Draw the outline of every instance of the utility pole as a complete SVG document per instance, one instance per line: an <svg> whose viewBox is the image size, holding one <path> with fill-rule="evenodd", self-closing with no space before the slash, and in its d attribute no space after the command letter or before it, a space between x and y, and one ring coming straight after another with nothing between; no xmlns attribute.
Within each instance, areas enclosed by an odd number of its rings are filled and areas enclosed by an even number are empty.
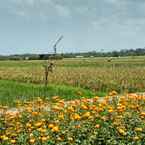
<svg viewBox="0 0 145 145"><path fill-rule="evenodd" d="M54 55L58 54L57 53L57 46L59 42L63 39L63 35L62 34L53 46L54 51Z"/></svg>

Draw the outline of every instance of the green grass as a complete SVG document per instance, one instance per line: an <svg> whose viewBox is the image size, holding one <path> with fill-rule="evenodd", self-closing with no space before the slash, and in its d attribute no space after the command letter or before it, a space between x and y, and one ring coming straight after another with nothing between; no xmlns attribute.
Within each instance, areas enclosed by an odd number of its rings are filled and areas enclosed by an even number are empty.
<svg viewBox="0 0 145 145"><path fill-rule="evenodd" d="M96 95L100 96L100 97L105 95L107 94L99 92L95 94L88 90L86 90L79 88L75 88L70 86L60 85L48 85L48 87L47 88L42 85L36 85L32 84L20 83L13 81L0 80L0 104L4 105L15 106L15 101L18 100L31 100L37 97L43 97L41 98L47 97L49 98L56 95L59 96L60 96L66 100L76 99L82 97L82 96L85 97L90 98ZM78 95L78 92L81 92L82 94L83 95Z"/></svg>

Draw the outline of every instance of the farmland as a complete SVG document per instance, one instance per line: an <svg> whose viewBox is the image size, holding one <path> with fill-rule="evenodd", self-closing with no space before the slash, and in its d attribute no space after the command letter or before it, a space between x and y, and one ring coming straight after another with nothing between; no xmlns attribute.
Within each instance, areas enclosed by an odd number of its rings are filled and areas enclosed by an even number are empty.
<svg viewBox="0 0 145 145"><path fill-rule="evenodd" d="M145 92L145 57L122 57L120 58L82 58L57 60L53 61L54 65L53 72L48 74L48 85L44 86L44 65L46 61L39 60L31 61L0 61L0 144L5 145L17 144L26 145L34 144L35 145L67 145L71 144L76 145L95 145L96 143L102 145L120 145L133 144L141 145L145 143L145 96L140 92ZM101 100L100 97L104 97Z"/></svg>
<svg viewBox="0 0 145 145"><path fill-rule="evenodd" d="M110 58L97 58L75 59L67 59L54 61L55 66L54 67L53 73L49 73L48 80L48 85L59 86L68 86L64 88L67 88L71 87L84 89L88 91L92 92L92 94L103 93L103 94L113 90L115 90L120 93L129 92L143 92L145 88L145 57L125 57L123 58L115 58L110 62L106 61ZM44 69L43 65L47 62L43 61L39 61L0 61L0 72L1 86L2 86L7 79L7 86L9 86L7 92L9 92L6 96L31 96L31 97L36 95L42 96L59 95L59 94L52 93L51 88L49 91L50 93L43 91L44 81ZM25 89L21 89L21 93L13 94L12 88L16 91L18 86L23 86L22 88L27 86L31 91L25 91ZM1 87L1 93L3 92L3 88ZM40 89L36 91L35 87ZM13 84L14 81L14 85Z"/></svg>
<svg viewBox="0 0 145 145"><path fill-rule="evenodd" d="M111 62L107 62L108 58L104 58L76 59L69 59L59 60L53 63L55 64L53 73L49 73L48 84L60 85L64 85L83 88L83 89L87 89L93 92L108 92L112 90L115 90L121 93L125 91L130 92L139 92L144 91L145 87L145 57L126 57L128 58L123 58L114 58ZM44 84L44 70L43 65L46 61L0 61L0 80L13 80L18 82L38 84Z"/></svg>

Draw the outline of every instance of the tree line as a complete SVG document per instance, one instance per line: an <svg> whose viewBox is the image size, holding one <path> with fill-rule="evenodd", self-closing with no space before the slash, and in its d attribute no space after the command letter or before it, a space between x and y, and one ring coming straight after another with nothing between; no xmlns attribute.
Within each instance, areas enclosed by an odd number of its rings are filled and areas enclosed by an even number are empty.
<svg viewBox="0 0 145 145"><path fill-rule="evenodd" d="M68 53L53 55L55 54L30 54L16 55L12 55L6 56L0 55L0 60L38 60L55 59L70 58L74 58L78 57L76 58L89 57L115 57L132 56L145 56L145 48L138 48L136 49L130 49L126 50L126 49L118 51L106 52L98 52L94 51L81 53Z"/></svg>

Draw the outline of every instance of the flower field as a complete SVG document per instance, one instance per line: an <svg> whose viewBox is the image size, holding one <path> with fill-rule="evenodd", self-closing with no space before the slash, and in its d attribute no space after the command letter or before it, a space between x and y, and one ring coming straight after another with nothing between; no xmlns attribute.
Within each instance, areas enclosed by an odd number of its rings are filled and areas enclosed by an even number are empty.
<svg viewBox="0 0 145 145"><path fill-rule="evenodd" d="M124 96L118 96L116 92L112 91L109 95L101 99L97 96L91 99L87 99L83 98L79 100L65 101L59 97L55 96L50 99L43 100L40 98L35 99L34 101L24 102L16 101L16 108L13 110L5 106L0 106L0 145L9 145L13 144L24 145L28 145L32 144L39 145L43 144L46 145L96 145L145 145L145 96L141 95L133 94L128 94Z"/></svg>

